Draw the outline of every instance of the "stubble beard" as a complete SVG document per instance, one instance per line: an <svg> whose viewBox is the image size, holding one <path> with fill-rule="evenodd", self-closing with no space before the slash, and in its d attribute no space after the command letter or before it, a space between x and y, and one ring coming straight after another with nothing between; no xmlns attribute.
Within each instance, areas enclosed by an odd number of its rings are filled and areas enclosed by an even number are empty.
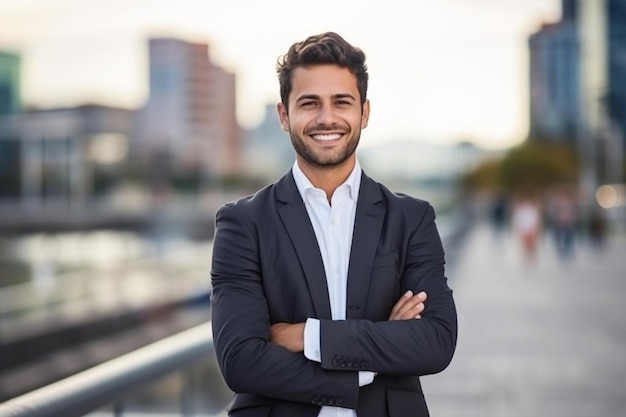
<svg viewBox="0 0 626 417"><path fill-rule="evenodd" d="M327 168L336 167L347 161L356 151L360 138L360 129L345 145L345 147L337 152L329 153L325 155L316 152L312 147L307 144L305 140L292 130L290 130L289 133L292 144L296 153L305 161L310 165L322 168Z"/></svg>

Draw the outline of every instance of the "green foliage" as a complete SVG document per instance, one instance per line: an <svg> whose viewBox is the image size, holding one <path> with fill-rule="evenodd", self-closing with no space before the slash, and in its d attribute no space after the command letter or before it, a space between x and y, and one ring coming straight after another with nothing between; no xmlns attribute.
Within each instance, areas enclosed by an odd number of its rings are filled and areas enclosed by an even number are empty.
<svg viewBox="0 0 626 417"><path fill-rule="evenodd" d="M518 190L530 188L535 189L543 189L560 184L575 183L578 174L577 170L578 164L573 150L563 146L530 143L511 150L503 159L500 171L501 185L510 190Z"/></svg>
<svg viewBox="0 0 626 417"><path fill-rule="evenodd" d="M501 159L492 159L482 163L473 170L465 174L461 179L461 183L465 189L494 189L499 187L499 173L501 165Z"/></svg>
<svg viewBox="0 0 626 417"><path fill-rule="evenodd" d="M512 192L530 189L539 190L545 189L555 185L576 183L578 175L578 164L575 152L572 148L566 146L528 142L520 146L512 149L500 160L490 160L483 163L463 178L463 183L467 189L505 189Z"/></svg>

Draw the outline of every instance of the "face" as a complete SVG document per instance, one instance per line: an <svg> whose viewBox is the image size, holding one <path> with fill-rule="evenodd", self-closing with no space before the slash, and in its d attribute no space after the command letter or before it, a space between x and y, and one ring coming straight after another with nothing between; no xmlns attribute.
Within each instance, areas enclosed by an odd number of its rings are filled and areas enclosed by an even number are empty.
<svg viewBox="0 0 626 417"><path fill-rule="evenodd" d="M299 67L292 72L292 90L289 97L289 112L282 103L278 103L278 111L282 129L289 132L292 143L296 152L299 164L315 169L340 166L346 164L353 166L355 158L355 153L360 137L361 130L367 126L369 114L369 102L367 101L361 106L356 77L347 69L332 65L319 65L307 68Z"/></svg>

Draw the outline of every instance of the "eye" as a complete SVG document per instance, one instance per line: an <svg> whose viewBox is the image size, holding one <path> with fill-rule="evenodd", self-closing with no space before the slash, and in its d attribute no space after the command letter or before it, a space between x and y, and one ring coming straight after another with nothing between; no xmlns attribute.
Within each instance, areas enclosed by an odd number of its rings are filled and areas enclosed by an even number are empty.
<svg viewBox="0 0 626 417"><path fill-rule="evenodd" d="M302 102L301 103L301 107L307 108L314 107L317 103L314 101L304 101Z"/></svg>
<svg viewBox="0 0 626 417"><path fill-rule="evenodd" d="M352 103L350 101L346 100L337 100L336 103L336 105L343 107L346 107L351 105Z"/></svg>

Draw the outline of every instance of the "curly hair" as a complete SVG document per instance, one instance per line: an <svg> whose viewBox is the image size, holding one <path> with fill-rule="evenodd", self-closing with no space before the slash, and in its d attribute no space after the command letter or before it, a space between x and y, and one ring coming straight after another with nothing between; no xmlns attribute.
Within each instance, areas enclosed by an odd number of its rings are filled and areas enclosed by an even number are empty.
<svg viewBox="0 0 626 417"><path fill-rule="evenodd" d="M287 53L278 58L276 70L279 78L281 103L288 109L288 99L292 89L292 71L298 67L308 67L317 65L330 64L348 69L357 78L357 87L360 95L361 105L365 102L367 94L368 75L364 52L360 49L351 45L335 32L327 32L317 35L309 36L306 40L294 43L289 49Z"/></svg>

